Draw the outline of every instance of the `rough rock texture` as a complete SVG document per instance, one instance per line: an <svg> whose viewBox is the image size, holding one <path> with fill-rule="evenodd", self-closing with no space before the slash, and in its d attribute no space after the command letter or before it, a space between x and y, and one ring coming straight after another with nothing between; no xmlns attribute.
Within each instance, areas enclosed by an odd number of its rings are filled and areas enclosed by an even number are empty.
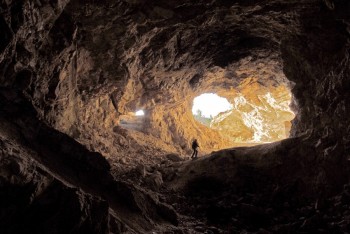
<svg viewBox="0 0 350 234"><path fill-rule="evenodd" d="M55 232L60 233L70 232L77 233L119 233L124 231L135 232L145 232L151 230L161 223L178 224L177 215L171 207L159 201L157 197L131 184L115 180L110 171L110 165L101 154L89 151L70 137L51 128L37 118L33 107L21 94L2 87L0 91L1 133L1 197L4 204L0 222L4 225L6 233L25 233L29 230L34 232L45 233ZM23 222L23 226L18 225L18 221ZM10 216L7 212L11 212Z"/></svg>
<svg viewBox="0 0 350 234"><path fill-rule="evenodd" d="M225 2L216 2L192 5L191 2L162 2L152 3L140 1L106 3L69 1L46 5L28 1L8 5L4 12L9 24L12 19L11 10L15 7L22 9L23 18L27 17L15 33L8 33L16 36L7 47L4 55L8 59L3 61L4 71L19 73L20 80L26 80L32 84L27 90L40 115L56 128L67 133L87 146L108 156L126 152L120 142L110 141L124 134L113 130L118 124L118 116L127 114L141 108L145 109L147 126L142 131L171 145L168 150L186 152L190 139L197 136L202 144L202 150L207 151L231 145L216 132L204 128L194 121L189 107L194 97L201 93L210 91L225 92L237 86L245 79L254 79L266 85L287 84L287 80L283 74L279 46L286 25L293 19L297 6L293 3L282 3L283 14L274 9L274 4L229 4ZM6 84L13 84L14 79L6 78Z"/></svg>
<svg viewBox="0 0 350 234"><path fill-rule="evenodd" d="M8 204L1 212L1 225L9 233L22 231L23 226L34 232L49 233L47 226L62 233L145 232L157 231L190 232L281 232L285 233L306 232L341 232L349 226L348 212L348 187L349 171L348 164L350 140L349 114L350 58L350 3L345 0L305 0L301 1L279 0L148 1L142 0L99 1L61 0L7 0L0 3L0 70L1 202ZM191 113L192 98L204 92L213 92L230 97L231 91L252 79L264 87L285 85L292 88L294 112L296 116L291 129L293 138L268 146L239 149L239 156L235 156L234 150L221 151L198 162L184 162L180 159L189 152L189 139L198 138L203 153L232 145L216 131L208 129L196 122ZM146 113L141 128L129 129L122 126L123 118L138 109L144 109ZM202 197L185 186L206 190ZM179 155L178 163L168 157L169 153ZM189 211L185 209L187 200L194 202ZM213 178L197 172L213 171ZM12 200L12 194L21 194L20 200ZM222 163L210 163L221 156ZM204 208L207 212L205 217L198 215ZM222 185L231 185L224 194ZM203 201L209 202L212 206L203 205ZM44 225L35 225L42 219ZM236 171L240 173L222 177Z"/></svg>
<svg viewBox="0 0 350 234"><path fill-rule="evenodd" d="M54 178L29 157L31 153L1 137L0 141L2 146L1 159L1 214L0 219L2 233L75 233L108 233L108 203L100 198L87 194L76 188L70 187Z"/></svg>
<svg viewBox="0 0 350 234"><path fill-rule="evenodd" d="M291 94L289 89L284 86L273 87L275 86L260 85L252 79L246 79L244 83L238 87L238 93L231 90L229 94L230 98L229 99L233 106L231 110L224 112L213 118L210 127L220 132L222 136L227 138L227 141L232 141L233 143L263 143L279 141L289 137L291 125L290 121L296 116L290 109L291 99Z"/></svg>
<svg viewBox="0 0 350 234"><path fill-rule="evenodd" d="M216 152L207 157L180 165L167 168L164 175L173 170L177 171L176 175L165 181L168 194L168 201L175 202L174 206L180 213L191 214L208 225L200 228L204 230L210 229L210 225L217 227L227 233L239 233L243 231L250 233L310 233L314 232L325 233L343 233L348 231L350 221L347 210L349 205L349 186L345 184L343 192L330 196L326 193L325 186L333 187L334 185L342 187L346 180L341 173L334 171L335 167L339 170L344 169L341 165L344 161L339 160L337 166L333 165L332 178L321 178L319 168L314 166L320 162L313 154L314 149L308 148L308 141L304 138L291 138L281 142L247 148L243 147ZM182 191L182 196L174 196L172 191ZM323 168L331 166L323 164ZM299 147L293 147L296 143ZM315 183L315 177L319 180Z"/></svg>

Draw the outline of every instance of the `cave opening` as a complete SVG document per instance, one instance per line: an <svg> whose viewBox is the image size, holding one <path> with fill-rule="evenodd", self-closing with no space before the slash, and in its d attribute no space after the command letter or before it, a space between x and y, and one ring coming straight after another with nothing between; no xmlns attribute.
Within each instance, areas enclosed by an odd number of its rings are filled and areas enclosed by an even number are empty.
<svg viewBox="0 0 350 234"><path fill-rule="evenodd" d="M214 93L204 93L194 98L193 103L192 112L195 119L196 120L206 126L209 127L213 119L218 115L222 113L224 113L232 109L232 104L225 98L218 95Z"/></svg>
<svg viewBox="0 0 350 234"><path fill-rule="evenodd" d="M198 96L193 100L192 114L195 120L207 127L218 132L223 138L232 143L233 146L238 145L251 145L269 143L279 141L290 137L291 122L295 117L296 113L291 109L292 97L290 86L285 84L271 85L259 84L258 82L254 82L249 85L243 84L236 88L231 88L228 90L219 90L219 94L209 93L205 93Z"/></svg>
<svg viewBox="0 0 350 234"><path fill-rule="evenodd" d="M145 115L144 110L138 110L135 112L135 116L144 116Z"/></svg>

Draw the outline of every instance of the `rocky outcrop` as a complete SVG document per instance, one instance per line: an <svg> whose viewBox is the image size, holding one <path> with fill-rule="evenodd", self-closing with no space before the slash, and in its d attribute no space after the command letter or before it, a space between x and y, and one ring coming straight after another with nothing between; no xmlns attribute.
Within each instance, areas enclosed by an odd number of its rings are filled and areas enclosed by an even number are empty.
<svg viewBox="0 0 350 234"><path fill-rule="evenodd" d="M70 232L77 233L109 233L109 226L108 203L100 198L86 193L78 188L71 187L54 178L34 161L30 156L31 152L25 150L7 139L2 135L0 141L2 147L1 156L1 190L0 197L2 205L0 219L2 233L53 233L51 232L64 233Z"/></svg>
<svg viewBox="0 0 350 234"><path fill-rule="evenodd" d="M267 87L260 85L252 80L248 79L248 81L238 87L239 92L234 95L232 90L229 96L233 96L230 100L233 106L231 110L221 113L212 120L210 127L218 131L234 143L264 143L279 141L289 137L291 125L290 121L294 118L295 114L291 111L289 107L291 103L291 95L289 89L284 86L272 87L274 86Z"/></svg>
<svg viewBox="0 0 350 234"><path fill-rule="evenodd" d="M7 205L2 214L0 221L8 233L29 231L47 233L54 231L61 233L68 231L76 233L103 233L128 231L133 232L145 232L153 229L158 222L169 222L176 226L178 217L171 207L160 202L157 197L142 190L134 185L116 181L110 172L110 165L101 154L89 151L70 137L51 128L36 118L36 113L32 105L19 93L4 88L0 92L1 100L1 138L2 154L1 175L2 197ZM17 225L17 219L24 223L22 227ZM11 212L11 216L6 215L7 210ZM20 200L13 199L17 194Z"/></svg>
<svg viewBox="0 0 350 234"><path fill-rule="evenodd" d="M329 1L324 1L328 4L312 8L304 12L303 16L305 20L301 22L302 26L299 32L302 36L292 35L282 43L282 52L285 63L284 70L286 77L297 84L292 91L295 97L297 105L300 111L295 121L298 127L294 128L295 134L300 134L300 132L311 131L317 135L316 138L338 138L334 134L339 135L348 135L343 131L348 131L345 123L339 119L346 115L347 105L346 101L347 97L343 90L348 86L347 75L349 72L349 40L348 18L346 15L349 9L349 4L344 1L340 1L336 3ZM331 19L326 21L311 16L316 13ZM339 139L339 145L346 145L349 143ZM312 30L314 26L318 26L318 30ZM333 6L329 9L329 3Z"/></svg>
<svg viewBox="0 0 350 234"><path fill-rule="evenodd" d="M345 184L342 192L330 196L325 193L324 186L317 187L317 183L310 182L318 175L320 171L311 169L317 161L317 157L311 156L313 149L307 149L303 144L303 138L295 138L276 143L263 145L247 148L242 147L213 153L208 157L185 163L179 167L175 167L176 175L168 180L164 181L168 190L168 200L175 203L176 209L186 214L190 213L207 224L204 228L197 224L193 229L212 230L219 232L224 229L227 233L241 232L243 230L249 233L275 233L324 232L343 233L349 226L349 218L346 211L349 204L349 185ZM326 184L345 183L338 181L341 176L336 175L337 180L322 182ZM181 196L174 196L172 191L182 191ZM291 143L297 144L298 148L291 147ZM316 190L320 191L312 194Z"/></svg>

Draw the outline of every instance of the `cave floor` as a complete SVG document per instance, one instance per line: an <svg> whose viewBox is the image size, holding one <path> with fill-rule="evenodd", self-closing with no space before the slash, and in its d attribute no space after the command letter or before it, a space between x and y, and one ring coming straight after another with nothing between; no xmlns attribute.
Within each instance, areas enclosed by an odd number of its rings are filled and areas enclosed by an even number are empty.
<svg viewBox="0 0 350 234"><path fill-rule="evenodd" d="M346 233L350 227L350 185L345 185L344 190L331 196L324 196L320 193L318 196L303 194L305 183L300 177L307 177L302 170L294 168L301 165L290 165L288 170L283 163L292 163L288 157L283 158L281 151L285 152L287 150L284 144L295 143L293 138L284 143L275 143L253 147L238 147L211 153L193 160L181 158L175 155L168 155L161 163L146 166L140 165L122 175L118 173L117 180L121 180L145 190L160 201L173 207L178 215L179 223L177 227L169 226L159 226L159 233L314 233Z"/></svg>

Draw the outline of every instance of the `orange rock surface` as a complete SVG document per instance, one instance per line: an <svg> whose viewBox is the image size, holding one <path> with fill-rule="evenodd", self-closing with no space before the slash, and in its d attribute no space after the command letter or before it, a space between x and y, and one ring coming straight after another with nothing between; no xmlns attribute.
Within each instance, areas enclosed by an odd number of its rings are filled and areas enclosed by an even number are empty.
<svg viewBox="0 0 350 234"><path fill-rule="evenodd" d="M229 138L230 141L237 143L254 143L273 142L288 138L291 125L290 121L295 117L295 115L289 106L291 101L291 95L290 91L286 86L282 85L276 87L272 86L266 87L256 82L252 83L247 80L238 87L239 92L238 92L228 100L233 104L233 109L222 113L215 117L211 123L211 128L217 130L223 135Z"/></svg>

